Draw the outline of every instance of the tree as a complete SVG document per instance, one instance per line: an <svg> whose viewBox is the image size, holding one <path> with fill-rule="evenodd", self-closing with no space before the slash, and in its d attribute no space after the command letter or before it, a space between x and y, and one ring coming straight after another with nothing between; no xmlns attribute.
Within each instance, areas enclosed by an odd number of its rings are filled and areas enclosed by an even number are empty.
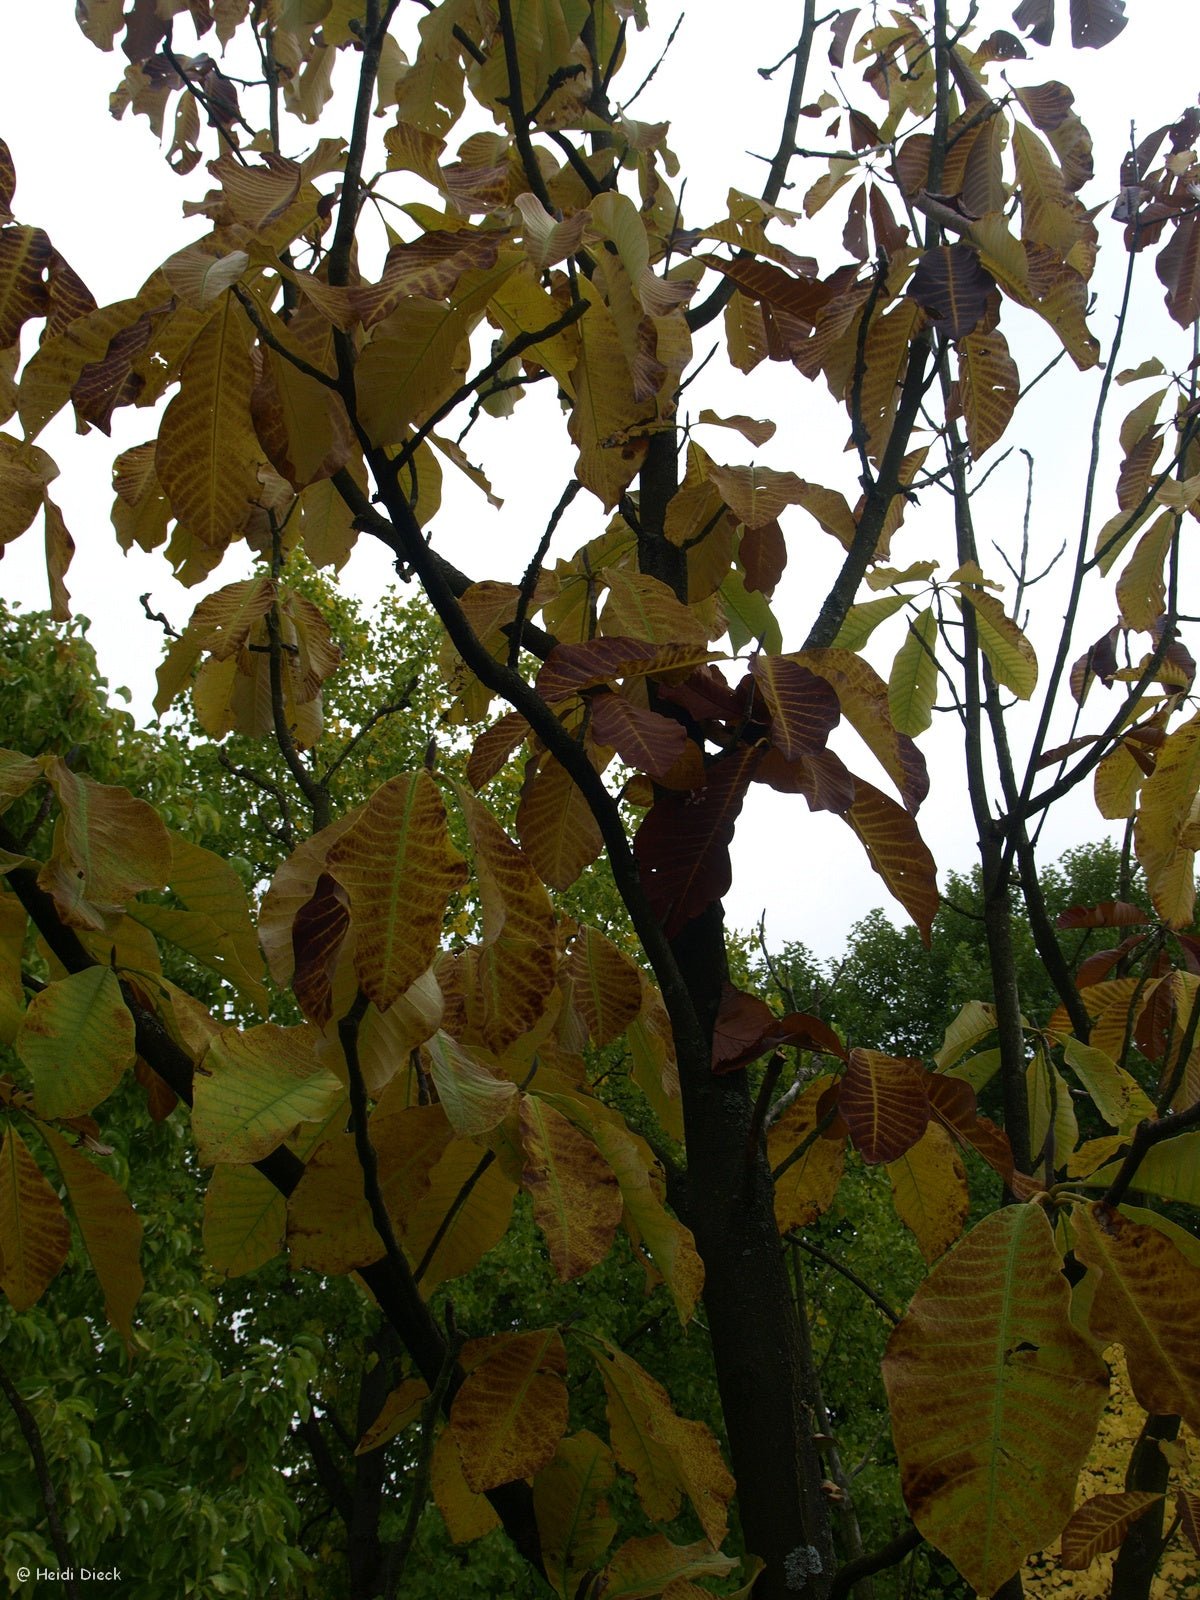
<svg viewBox="0 0 1200 1600"><path fill-rule="evenodd" d="M1188 715L1194 665L1180 638L1181 528L1200 507L1197 383L1188 353L1117 372L1136 265L1149 250L1177 324L1197 324L1196 108L1129 151L1116 208L1130 269L1100 392L1064 624L1043 674L1021 624L1036 577L1013 551L1011 600L981 566L974 497L1022 396L1008 335L1040 317L1081 372L1102 354L1085 318L1100 229L1077 195L1092 176L1091 143L1064 84L1009 88L1007 75L1054 31L1053 0L1024 0L1014 33L905 3L885 22L803 6L782 126L761 196L731 190L727 216L686 225L667 129L615 110L627 32L645 8L612 0L442 0L415 25L382 0L80 3L83 33L130 62L113 104L173 128L171 164L186 174L211 142L205 232L127 299L101 308L43 231L14 219L0 232L0 297L21 437L3 436L4 539L43 516L53 605L64 616L71 543L37 434L69 400L84 428L129 405L156 408L154 437L116 458L114 527L197 585L244 543L251 573L206 593L159 669L159 713L188 694L202 731L272 744L288 778L229 757L225 776L276 801L279 853L265 894L135 794L42 749L2 758L4 1027L19 1064L3 1091L0 1281L17 1311L37 1303L71 1248L64 1195L118 1333L132 1343L140 1276L137 1213L98 1155L104 1103L134 1066L151 1103L185 1101L208 1186L206 1249L223 1271L255 1270L285 1247L293 1270L358 1278L377 1308L372 1355L382 1410L361 1444L409 1429L408 1518L385 1555L377 1521L348 1546L354 1593L395 1592L430 1491L454 1540L500 1524L532 1575L563 1596L692 1595L736 1566L760 1600L841 1594L927 1539L979 1593L1018 1594L1023 1559L1062 1536L1068 1566L1118 1546L1113 1593L1146 1595L1166 1538L1195 1538L1198 1498L1164 1442L1200 1419L1192 1325L1200 1291L1195 1245L1161 1206L1197 1202L1199 953L1192 929L1200 721ZM930 784L918 744L940 698L962 729L990 990L964 1007L927 1063L733 985L722 910L736 821L753 782L841 817L926 943L939 905L933 858L914 820ZM847 1150L888 1177L928 1268L882 1357L901 1485L914 1523L866 1555L820 1419L852 1403L822 1392L792 1240L833 1202ZM312 598L299 559L340 567L362 535L381 541L433 605L455 723L488 718L455 785L428 755L375 785L365 736L386 692L332 765L321 759L322 699L340 667L332 607ZM461 573L437 547L443 464L489 486L444 423L532 407L537 383L558 389L575 467L520 582ZM702 448L681 410L695 335L721 318L734 368L774 360L826 385L846 411L861 495ZM701 1296L727 1451L587 1309L590 1275L637 1262L688 1324ZM1127 821L1121 896L1050 915L1037 861L1040 818L1092 776L1101 815ZM506 1235L518 1196L578 1314L474 1297L468 1324L447 1294ZM838 265L822 267L778 241L801 114L828 112L835 151L803 202L807 218L849 193ZM1116 1345L1147 1418L1122 1495L1073 1505ZM839 550L836 573L788 650L769 597L815 523ZM1116 382L1165 379L1123 422L1116 513L1094 533L1103 421ZM953 509L954 548L891 567L890 540L940 491ZM1071 666L1082 601L1133 547L1116 579L1117 622ZM1017 892L1056 1006L1027 1016L1012 929ZM834 66L863 62L863 106L807 97L818 38ZM559 520L581 493L608 518L571 560L544 565ZM1125 26L1120 0L1072 0L1072 42L1103 47ZM616 895L596 929L564 897L603 853ZM890 793L852 770L828 742L842 719L864 740ZM338 59L357 79L339 138L305 134L332 105ZM1061 932L1091 926L1121 937L1074 969ZM903 630L886 681L861 653L889 617ZM697 421L762 445L774 425L704 410ZM227 53L183 53L174 29L182 13ZM641 1105L596 1060L618 1047ZM1068 1072L1099 1131L1081 1144ZM370 265L374 214L383 215L387 254ZM377 172L371 109L388 119ZM1151 908L1130 898L1135 855ZM1010 714L1039 695L1032 729Z"/></svg>

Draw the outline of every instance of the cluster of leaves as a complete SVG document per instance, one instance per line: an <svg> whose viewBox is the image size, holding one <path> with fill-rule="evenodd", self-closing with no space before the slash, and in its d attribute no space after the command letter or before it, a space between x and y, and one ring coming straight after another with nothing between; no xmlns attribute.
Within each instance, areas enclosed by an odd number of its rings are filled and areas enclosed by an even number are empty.
<svg viewBox="0 0 1200 1600"><path fill-rule="evenodd" d="M145 799L42 746L0 751L0 1036L19 1064L0 1084L0 1284L18 1313L36 1306L70 1254L72 1217L118 1334L134 1349L143 1229L92 1114L134 1075L156 1119L184 1101L207 1185L204 1248L214 1270L235 1278L273 1262L365 1285L380 1313L360 1385L357 1451L367 1459L404 1432L411 1439L411 1516L385 1552L375 1523L348 1551L359 1591L395 1590L429 1494L456 1543L502 1527L560 1596L689 1599L738 1566L723 1548L737 1491L747 1594L839 1593L864 1570L837 1561L801 1285L781 1250L833 1205L848 1157L885 1172L928 1269L881 1362L903 1494L917 1529L983 1594L1009 1584L1031 1550L1160 1552L1164 1486L1071 1508L1109 1386L1104 1350L1120 1345L1139 1406L1200 1428L1196 1247L1157 1206L1200 1200L1200 949L1192 933L1200 792L1200 715L1189 715L1194 664L1178 637L1181 526L1200 510L1195 371L1175 376L1125 419L1116 512L1093 542L1086 514L1063 631L1023 775L1010 752L1004 695L1032 699L1040 676L1015 603L1006 607L978 560L967 475L1008 432L1022 386L1007 334L1032 312L1081 371L1100 360L1086 317L1099 229L1078 195L1091 176L1090 140L1061 83L1000 89L994 68L1028 56L1003 28L982 39L908 0L886 21L804 10L782 140L761 197L732 190L724 218L685 226L666 129L613 110L609 91L642 6L613 0L443 0L405 38L394 2L79 3L83 32L130 62L112 105L174 128L171 165L193 171L209 119L214 187L187 209L208 227L126 300L100 308L42 231L11 219L16 177L0 146L0 306L8 404L25 436L0 435L1 543L43 516L54 613L65 617L71 538L48 490L57 469L35 438L68 403L85 430L124 407L157 408L153 436L115 461L117 540L164 553L184 584L206 581L241 543L254 571L208 591L165 654L156 706L163 715L186 695L207 737L271 743L270 768L224 765L275 803L282 855L242 874ZM965 734L992 995L967 1002L929 1057L894 1055L791 1004L783 1014L730 982L721 916L736 821L753 781L841 817L928 945L939 903L933 858L914 821L930 783L918 745L943 683ZM451 722L484 722L458 781L418 758L378 782L363 761L381 704L326 759L325 704L342 664L334 626L303 565L341 567L362 534L381 540L434 605ZM575 1284L622 1250L688 1324L703 1292L730 1456L604 1328L523 1308L473 1338L430 1303L506 1238L520 1198L560 1284ZM446 466L491 486L441 425L461 406L507 414L543 379L561 393L576 472L522 581L469 581L431 538ZM678 409L695 333L721 315L734 368L775 360L825 384L847 413L862 495L680 443ZM1038 881L1033 819L1092 772L1101 815L1126 821L1151 906L1120 897L1066 908L1059 929L1135 930L1073 968ZM1196 117L1192 110L1130 154L1117 210L1132 261L1151 247L1176 321L1197 322ZM777 242L799 115L828 113L848 144L804 195L804 218L849 189L843 261L829 272ZM817 527L839 548L839 572L798 649L787 650L770 599L793 547ZM886 565L916 492L944 483L954 496L954 561ZM1058 1006L1031 1023L1021 1013L1008 905L1014 870ZM818 26L831 22L830 62L860 61L874 114L802 95ZM1116 583L1118 623L1068 666L1081 589L1141 534ZM359 74L351 133L288 155L280 116L311 126L327 109L339 53ZM604 931L567 914L560 899L605 852L623 914ZM257 65L261 126L215 59L176 50L173 21ZM543 565L559 516L584 489L608 520L571 558ZM636 1129L588 1066L616 1047L644 1103ZM1074 41L1104 45L1123 25L1117 0L1072 0ZM886 680L859 654L879 623L903 613L907 629ZM829 741L845 719L895 794L856 774ZM362 212L405 196L372 277ZM480 792L520 762L520 794L509 833ZM704 411L699 419L762 447L773 425ZM968 1231L969 1173L1006 1200ZM371 103L388 121L383 170L366 177ZM1046 748L1064 686L1079 708L1067 742ZM1120 697L1099 731L1082 721L1096 682ZM1016 24L1048 39L1054 6L1025 0ZM1198 1497L1177 1479L1178 1526L1196 1544ZM986 788L985 729L999 770L1001 816ZM605 1398L583 1423L571 1394L599 1384ZM472 338L488 324L498 337L472 371ZM994 1077L1002 1125L978 1107ZM469 132L471 104L500 130Z"/></svg>

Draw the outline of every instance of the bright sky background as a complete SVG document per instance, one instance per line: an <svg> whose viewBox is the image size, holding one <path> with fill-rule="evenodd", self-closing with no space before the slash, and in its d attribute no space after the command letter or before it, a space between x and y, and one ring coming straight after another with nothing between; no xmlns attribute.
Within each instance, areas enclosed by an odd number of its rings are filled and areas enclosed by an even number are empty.
<svg viewBox="0 0 1200 1600"><path fill-rule="evenodd" d="M11 148L19 181L13 209L21 221L43 227L102 303L129 295L167 255L203 231L203 219L185 220L180 206L209 187L203 162L186 180L172 174L144 119L111 120L106 100L126 64L119 52L103 56L78 33L70 0L9 0L0 65L0 132ZM794 42L799 6L761 0L693 0L667 60L630 113L642 120L672 119L670 142L688 176L683 212L690 227L722 216L727 188L757 189L776 144L789 70L764 83L756 69L775 63ZM1107 351L1124 262L1119 228L1107 219L1132 121L1140 136L1179 115L1200 90L1200 10L1189 0L1129 0L1130 26L1104 51L1072 51L1067 42L1067 0L1059 0L1061 41L1007 68L1014 85L1064 79L1096 143L1096 178L1081 198L1100 210L1101 264L1093 285L1101 299L1089 323ZM137 596L144 591L180 627L204 591L181 591L161 554L121 556L109 524L111 458L152 435L152 420L141 412L119 412L111 440L96 432L76 437L68 409L38 438L63 470L53 489L78 546L68 580L75 608L93 619L92 638L111 683L129 685L137 714L148 717L162 635L143 619ZM727 903L731 923L748 929L766 906L769 941L800 939L820 954L837 954L851 925L886 896L846 825L755 786L735 840L735 887ZM466 443L484 461L505 504L497 515L470 485L450 482L434 534L440 548L474 576L518 576L570 474L571 452L549 386L533 387L511 421L479 426ZM696 436L719 461L762 461L855 494L856 457L844 453L848 425L823 388L771 363L745 378L714 361L685 398L691 417L705 407L775 419L777 436L757 454L734 433L705 427ZM1080 377L1066 360L1023 405L1003 447L1024 445L1036 456L1031 568L1037 571L1064 540L1077 539L1086 448L1099 373ZM970 867L974 844L953 721L941 715L923 742L934 786L918 821L943 870ZM787 647L798 647L837 564L839 549L797 510L786 519L791 563L775 599ZM992 538L1015 557L1020 545L1026 466L1015 450L976 503L987 575L1005 578ZM1141 295L1118 365L1125 367L1155 352L1176 369L1188 361L1185 337L1166 317L1149 253L1140 269ZM953 567L949 503L930 489L893 544L897 565L934 554ZM40 520L6 554L0 571L5 595L33 608L47 604ZM1027 380L1058 348L1037 319L1006 305L1003 325ZM631 41L631 62L617 83L629 94L654 61L681 7L652 0L653 29ZM1048 663L1069 577L1065 563L1033 593L1032 638ZM1044 859L1104 832L1089 797L1050 820ZM363 538L342 578L367 601L392 577L385 553ZM584 494L563 521L550 556L564 556L604 526L600 505ZM1115 427L1145 387L1115 392L1095 525L1114 511ZM815 244L804 228L783 241L831 267L843 259L838 239L845 212L835 202ZM1080 624L1077 654L1114 620L1110 589ZM825 162L809 159L793 165L794 186L781 202L797 208ZM904 628L899 617L879 631L876 664L885 675ZM1011 3L981 0L982 30L1010 26ZM829 84L823 32L810 75L810 100ZM245 547L237 547L212 582L228 583L245 573ZM851 734L841 751L869 779L877 774ZM801 144L824 150L824 119L802 123ZM849 61L842 77L853 103L864 103ZM400 10L401 38L421 15L414 4ZM196 53L181 17L176 48ZM698 335L697 354L714 342L720 325ZM1025 720L1016 719L1014 739L1019 761Z"/></svg>

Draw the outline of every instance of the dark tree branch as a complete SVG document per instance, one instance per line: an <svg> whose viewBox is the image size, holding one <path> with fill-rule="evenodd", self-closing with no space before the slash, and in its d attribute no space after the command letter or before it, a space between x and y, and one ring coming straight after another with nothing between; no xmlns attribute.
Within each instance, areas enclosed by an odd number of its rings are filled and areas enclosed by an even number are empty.
<svg viewBox="0 0 1200 1600"><path fill-rule="evenodd" d="M923 1542L923 1536L912 1524L879 1550L847 1563L835 1575L828 1600L844 1600L861 1580L898 1564Z"/></svg>
<svg viewBox="0 0 1200 1600"><path fill-rule="evenodd" d="M48 1527L60 1569L72 1574L64 1580L65 1591L73 1600L79 1600L79 1589L74 1576L70 1549L59 1513L57 1498L39 1425L4 1366L0 1363L0 1384L28 1448L46 1515Z"/></svg>
<svg viewBox="0 0 1200 1600"><path fill-rule="evenodd" d="M816 24L815 0L804 0L804 11L799 40L792 53L793 67L781 136L762 191L762 198L769 205L775 204L784 188L790 163L797 151L795 141ZM694 333L715 319L732 297L735 287L732 279L725 276L704 301L688 310L686 316L689 329ZM753 252L739 251L734 259L747 259Z"/></svg>

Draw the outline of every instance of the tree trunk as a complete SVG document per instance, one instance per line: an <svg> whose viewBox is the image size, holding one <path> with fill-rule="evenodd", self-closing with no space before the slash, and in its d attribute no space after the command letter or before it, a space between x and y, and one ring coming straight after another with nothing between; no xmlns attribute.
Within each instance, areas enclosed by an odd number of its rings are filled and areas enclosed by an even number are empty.
<svg viewBox="0 0 1200 1600"><path fill-rule="evenodd" d="M762 1600L790 1600L799 1591L812 1600L825 1600L832 1572L833 1551L828 1508L820 1487L822 1473L812 1437L815 1430L809 1398L804 1392L802 1343L773 1205L773 1184L761 1137L748 1149L754 1111L745 1071L717 1076L711 1070L711 1035L723 984L728 975L722 906L715 902L673 941L673 951L699 1017L705 1054L678 1051L688 1166L687 1217L706 1271L704 1298L746 1549L767 1564L754 1593ZM640 570L665 582L686 603L686 556L664 537L664 515L678 485L675 434L653 435L641 476L637 517Z"/></svg>

